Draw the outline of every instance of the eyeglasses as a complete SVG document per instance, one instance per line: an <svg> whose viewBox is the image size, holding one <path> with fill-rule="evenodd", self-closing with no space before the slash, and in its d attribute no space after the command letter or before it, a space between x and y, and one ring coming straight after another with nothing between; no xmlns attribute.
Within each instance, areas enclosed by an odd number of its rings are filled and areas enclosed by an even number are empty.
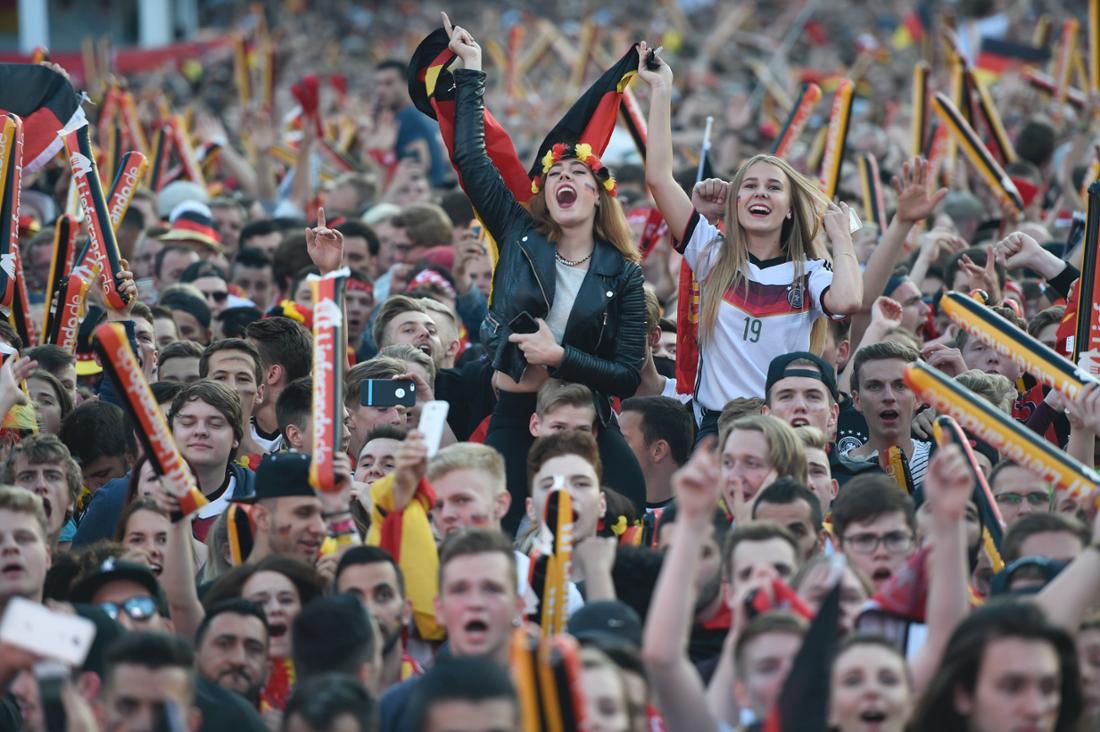
<svg viewBox="0 0 1100 732"><path fill-rule="evenodd" d="M881 535L870 533L858 533L843 538L843 544L845 548L850 548L854 551L861 554L870 554L877 550L881 543L889 554L898 554L906 552L911 548L913 537L909 532L899 531L892 531Z"/></svg>
<svg viewBox="0 0 1100 732"><path fill-rule="evenodd" d="M1012 506L1017 506L1026 500L1029 505L1036 508L1047 506L1050 504L1050 497L1048 493L1044 492L1035 492L1024 494L1013 492L1007 492L996 495L995 499L997 503Z"/></svg>
<svg viewBox="0 0 1100 732"><path fill-rule="evenodd" d="M205 297L219 304L226 302L229 295L228 291L219 291L215 292L204 292Z"/></svg>
<svg viewBox="0 0 1100 732"><path fill-rule="evenodd" d="M158 610L156 600L148 596L138 596L127 599L121 603L100 602L99 607L113 620L118 620L120 611L133 620L142 621L147 620L157 614Z"/></svg>

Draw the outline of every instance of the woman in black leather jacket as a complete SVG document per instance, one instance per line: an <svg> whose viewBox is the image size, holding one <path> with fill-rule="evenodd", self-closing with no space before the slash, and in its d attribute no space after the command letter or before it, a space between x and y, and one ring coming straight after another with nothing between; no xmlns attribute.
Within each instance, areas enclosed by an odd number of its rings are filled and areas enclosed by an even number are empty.
<svg viewBox="0 0 1100 732"><path fill-rule="evenodd" d="M614 196L614 181L589 146L566 140L544 155L539 189L526 208L518 204L486 153L483 121L485 76L481 69L481 50L467 31L446 22L451 48L466 66L453 72L456 88L454 161L470 199L499 248L489 313L480 332L495 369L493 384L498 396L486 441L505 455L513 504L503 524L510 531L518 526L527 492L525 462L532 439L528 427L538 388L550 378L583 384L594 391L602 461L616 468L604 481L626 493L636 507L644 508L644 477L617 427L611 407L611 397L629 398L637 389L644 357L646 316L640 256L621 208Z"/></svg>

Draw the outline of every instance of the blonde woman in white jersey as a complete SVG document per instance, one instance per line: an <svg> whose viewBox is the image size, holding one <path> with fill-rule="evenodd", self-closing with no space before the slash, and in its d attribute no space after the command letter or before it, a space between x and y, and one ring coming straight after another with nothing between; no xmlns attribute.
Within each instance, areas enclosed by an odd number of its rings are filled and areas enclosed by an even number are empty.
<svg viewBox="0 0 1100 732"><path fill-rule="evenodd" d="M717 416L729 400L740 397L763 397L768 365L775 356L809 348L812 325L819 316L842 317L858 311L862 300L862 280L849 229L848 206L829 202L813 184L783 161L770 155L756 155L741 167L731 183L712 178L696 185L690 199L674 180L670 117L672 74L669 65L656 55L657 69L647 68L648 46L639 43L639 76L651 87L645 179L660 210L701 287L700 363L695 396L701 436L716 432ZM830 263L817 235L822 226L833 249ZM725 217L725 234L709 222Z"/></svg>

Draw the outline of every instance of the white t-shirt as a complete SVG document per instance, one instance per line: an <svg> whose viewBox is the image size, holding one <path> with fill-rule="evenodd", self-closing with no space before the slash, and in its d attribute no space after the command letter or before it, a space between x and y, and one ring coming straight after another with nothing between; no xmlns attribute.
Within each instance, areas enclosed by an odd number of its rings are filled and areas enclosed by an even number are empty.
<svg viewBox="0 0 1100 732"><path fill-rule="evenodd" d="M690 402L692 398L692 394L682 394L677 391L677 380L673 378L666 378L665 383L660 396L665 397L672 398L677 400L684 404Z"/></svg>
<svg viewBox="0 0 1100 732"><path fill-rule="evenodd" d="M587 273L587 268L572 267L556 260L556 276L554 300L546 318L547 325L554 336L557 343L561 344L571 312L580 288Z"/></svg>
<svg viewBox="0 0 1100 732"><path fill-rule="evenodd" d="M784 258L760 261L750 255L746 281L727 289L720 305L714 332L700 347L700 373L697 381L696 402L710 410L721 410L729 400L741 397L764 397L767 370L773 358L787 353L808 350L813 322L820 316L830 316L823 308L822 300L833 279L831 264L825 260L806 260L801 282L794 284L795 264ZM699 282L703 282L715 263L724 241L720 231L695 211L677 248L684 256Z"/></svg>
<svg viewBox="0 0 1100 732"><path fill-rule="evenodd" d="M267 453L273 453L281 450L283 443L283 435L279 434L272 438L263 436L259 431L254 418L250 422L250 430L252 439Z"/></svg>

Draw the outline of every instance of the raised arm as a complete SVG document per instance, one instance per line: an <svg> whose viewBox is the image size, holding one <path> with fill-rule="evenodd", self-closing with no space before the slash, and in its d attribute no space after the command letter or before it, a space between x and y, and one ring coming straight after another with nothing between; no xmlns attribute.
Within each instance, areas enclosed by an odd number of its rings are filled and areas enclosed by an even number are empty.
<svg viewBox="0 0 1100 732"><path fill-rule="evenodd" d="M660 65L653 71L646 65L650 49L644 41L638 44L639 61L638 76L650 86L650 110L648 120L646 159L645 163L646 183L673 236L677 239L683 236L693 213L691 200L675 181L672 141L671 118L672 70L656 53L653 59Z"/></svg>
<svg viewBox="0 0 1100 732"><path fill-rule="evenodd" d="M929 192L930 166L924 158L914 158L903 164L901 176L893 179L892 184L897 194L897 209L881 241L869 258L862 276L863 294L861 311L868 310L877 297L883 294L886 284L903 252L904 244L913 227L920 221L927 217L947 193L947 189L942 188L933 193ZM869 323L867 317L861 312L852 317L851 339L856 343Z"/></svg>
<svg viewBox="0 0 1100 732"><path fill-rule="evenodd" d="M1100 515L1096 516L1092 529L1091 543L1037 595L1037 602L1046 612L1050 620L1072 634L1076 633L1079 626L1090 608L1095 608L1100 596ZM1088 384L1074 401L1073 408L1086 429L1094 433L1100 429L1100 385Z"/></svg>
<svg viewBox="0 0 1100 732"><path fill-rule="evenodd" d="M508 231L517 219L530 217L508 188L490 159L485 146L484 113L485 75L481 68L481 49L470 33L460 26L452 26L447 15L443 13L444 26L450 37L449 47L462 61L464 67L453 71L456 89L453 161L463 181L463 188L487 228L499 245L503 245Z"/></svg>
<svg viewBox="0 0 1100 732"><path fill-rule="evenodd" d="M673 540L667 552L654 592L644 631L642 655L652 684L656 692L659 707L670 730L695 730L702 732L718 729L718 723L709 710L702 681L689 659L687 649L694 604L694 578L699 569L703 538L717 502L719 475L717 456L706 446L696 451L688 464L677 473L673 481L680 515L671 528Z"/></svg>
<svg viewBox="0 0 1100 732"><path fill-rule="evenodd" d="M942 447L932 458L924 484L924 490L931 510L929 590L926 605L928 637L911 662L914 684L918 694L933 676L939 665L948 640L955 627L969 613L969 598L965 516L966 505L973 492L974 482L961 449L953 444Z"/></svg>
<svg viewBox="0 0 1100 732"><path fill-rule="evenodd" d="M862 305L863 293L863 283L849 227L850 216L847 203L831 204L823 217L824 229L832 246L833 266L833 277L832 284L824 295L822 304L831 315L849 315L858 311Z"/></svg>

